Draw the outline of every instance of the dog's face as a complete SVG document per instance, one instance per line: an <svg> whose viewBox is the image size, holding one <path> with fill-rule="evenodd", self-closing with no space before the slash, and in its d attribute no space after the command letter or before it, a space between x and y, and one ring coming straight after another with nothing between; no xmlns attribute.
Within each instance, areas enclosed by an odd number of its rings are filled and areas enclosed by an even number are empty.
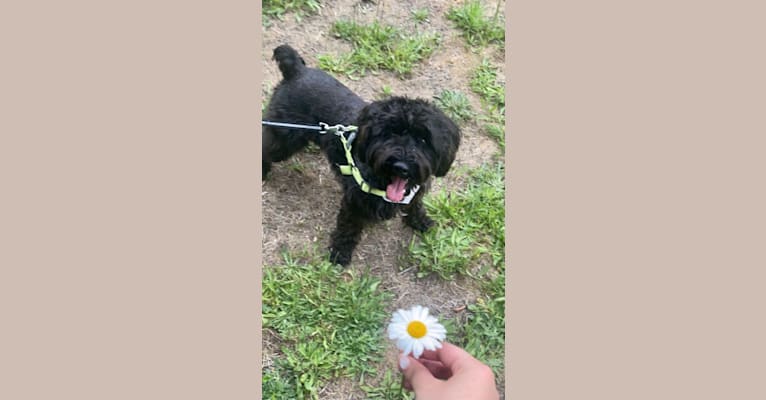
<svg viewBox="0 0 766 400"><path fill-rule="evenodd" d="M375 102L365 107L361 112L357 123L359 130L353 146L355 157L372 168L373 172L386 186L387 197L393 201L399 201L415 186L424 183L431 175L444 176L448 171L455 157L459 145L460 137L459 127L440 110L424 100L396 97L387 100Z"/></svg>

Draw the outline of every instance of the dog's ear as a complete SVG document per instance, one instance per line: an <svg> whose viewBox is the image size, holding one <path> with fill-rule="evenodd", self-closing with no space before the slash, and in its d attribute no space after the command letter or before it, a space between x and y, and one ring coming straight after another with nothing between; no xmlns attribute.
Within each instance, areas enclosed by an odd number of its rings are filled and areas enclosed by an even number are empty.
<svg viewBox="0 0 766 400"><path fill-rule="evenodd" d="M357 135L353 147L355 156L359 157L359 162L368 163L368 146L372 138L382 135L385 125L375 123L376 117L380 115L382 108L380 102L372 102L364 107L360 112L357 120L358 128Z"/></svg>
<svg viewBox="0 0 766 400"><path fill-rule="evenodd" d="M438 108L434 107L435 111L429 119L428 128L431 134L432 140L432 145L436 154L433 167L435 176L440 177L445 176L449 170L456 156L460 141L460 130L458 126Z"/></svg>

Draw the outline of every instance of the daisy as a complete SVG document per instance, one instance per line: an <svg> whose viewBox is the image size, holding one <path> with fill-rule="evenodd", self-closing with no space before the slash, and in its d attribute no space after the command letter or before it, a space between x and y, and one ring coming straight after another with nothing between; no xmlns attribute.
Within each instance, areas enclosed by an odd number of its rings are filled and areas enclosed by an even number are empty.
<svg viewBox="0 0 766 400"><path fill-rule="evenodd" d="M424 350L435 350L441 347L441 342L446 336L446 330L438 321L435 317L428 315L428 308L420 306L414 306L409 310L398 310L393 314L393 318L388 326L388 335L391 340L396 340L396 344L399 349L403 351L403 355L405 356L411 353L414 358L419 358Z"/></svg>

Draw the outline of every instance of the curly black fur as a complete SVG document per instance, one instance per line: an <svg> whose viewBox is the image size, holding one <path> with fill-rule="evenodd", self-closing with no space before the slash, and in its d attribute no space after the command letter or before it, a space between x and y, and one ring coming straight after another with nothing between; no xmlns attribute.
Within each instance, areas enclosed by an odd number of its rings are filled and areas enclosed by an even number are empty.
<svg viewBox="0 0 766 400"><path fill-rule="evenodd" d="M308 67L296 51L287 45L281 45L274 50L274 57L284 78L276 87L264 118L269 121L316 125L320 122L358 126L357 136L352 145L353 157L365 180L374 187L385 189L391 186L393 193L408 193L416 184L422 187L408 205L390 203L380 197L362 192L353 178L341 175L337 166L347 164L341 142L334 134L319 135L319 131L263 126L263 178L270 170L273 162L283 161L304 147L311 141L318 144L324 152L343 187L343 196L335 230L332 234L330 249L331 260L342 265L348 264L364 227L369 223L392 218L401 210L407 225L419 231L425 231L433 225L422 204L422 197L428 188L431 176L445 176L454 160L460 141L459 127L441 111L426 100L398 97L367 103L349 89L325 72Z"/></svg>

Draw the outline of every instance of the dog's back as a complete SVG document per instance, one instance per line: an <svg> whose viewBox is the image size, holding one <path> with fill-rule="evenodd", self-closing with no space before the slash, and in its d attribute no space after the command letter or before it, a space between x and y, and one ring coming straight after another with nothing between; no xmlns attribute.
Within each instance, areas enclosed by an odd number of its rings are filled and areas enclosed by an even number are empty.
<svg viewBox="0 0 766 400"><path fill-rule="evenodd" d="M276 86L263 119L270 121L317 126L320 121L332 125L338 124L349 125L355 124L360 111L366 104L362 99L337 80L325 72L318 69L307 67L302 57L288 45L280 45L274 49L273 56L283 76L283 80ZM263 126L263 177L270 171L271 163L285 160L311 142L317 143L329 154L343 153L341 144L331 135L320 136L317 130L287 128Z"/></svg>
<svg viewBox="0 0 766 400"><path fill-rule="evenodd" d="M277 115L271 114L275 118L289 118L292 122L313 123L324 122L330 124L353 124L359 112L366 103L348 88L333 77L321 70L307 67L303 59L296 50L287 45L280 45L274 49L273 58L276 62L284 78L276 87L272 98L273 106L268 110L270 114L276 111Z"/></svg>

